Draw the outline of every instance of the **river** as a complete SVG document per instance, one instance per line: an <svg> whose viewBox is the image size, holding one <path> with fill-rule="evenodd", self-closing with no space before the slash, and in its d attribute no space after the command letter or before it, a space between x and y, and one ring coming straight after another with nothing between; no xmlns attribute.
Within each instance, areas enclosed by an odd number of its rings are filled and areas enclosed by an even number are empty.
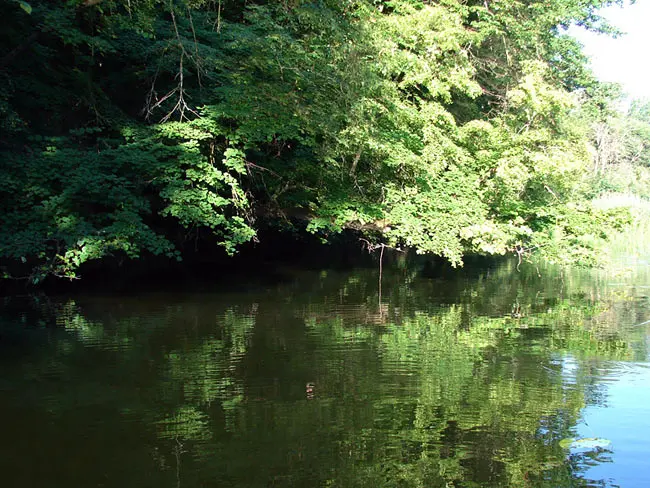
<svg viewBox="0 0 650 488"><path fill-rule="evenodd" d="M650 267L642 260L607 271L542 268L508 262L490 268L466 269L438 276L405 265L384 269L380 297L378 269L300 271L285 269L277 280L225 287L122 293L78 293L68 296L24 295L0 300L0 487L59 487L216 487L515 487L650 486L650 366L648 354Z"/></svg>

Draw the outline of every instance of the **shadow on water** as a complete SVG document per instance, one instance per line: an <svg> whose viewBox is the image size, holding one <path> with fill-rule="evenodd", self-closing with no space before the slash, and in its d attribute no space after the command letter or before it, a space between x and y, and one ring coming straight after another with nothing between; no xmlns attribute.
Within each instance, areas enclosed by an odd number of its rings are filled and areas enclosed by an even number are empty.
<svg viewBox="0 0 650 488"><path fill-rule="evenodd" d="M377 268L313 270L281 269L281 278L215 288L211 286L160 288L142 292L6 297L0 310L0 414L5 421L0 457L2 486L181 486L282 487L550 486L608 486L608 467L626 447L619 442L604 449L596 441L592 449L567 449L565 439L609 436L598 431L584 432L584 414L606 407L627 363L633 369L647 360L646 327L636 325L650 318L644 286L650 285L646 270L607 274L525 266L519 273L511 261L490 269L476 265L454 275L395 259L384 271L381 302ZM626 468L640 479L642 464Z"/></svg>

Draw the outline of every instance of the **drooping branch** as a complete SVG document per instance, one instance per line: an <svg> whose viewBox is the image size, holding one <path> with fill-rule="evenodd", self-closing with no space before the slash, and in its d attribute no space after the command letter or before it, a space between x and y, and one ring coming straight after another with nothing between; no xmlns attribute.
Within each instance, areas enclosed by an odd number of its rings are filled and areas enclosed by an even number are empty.
<svg viewBox="0 0 650 488"><path fill-rule="evenodd" d="M176 43L179 49L180 54L178 66L178 70L174 78L177 82L176 86L171 89L162 97L158 98L155 90L157 75L155 76L148 94L143 111L147 120L148 120L156 109L160 107L173 97L176 97L176 102L172 108L158 121L162 123L169 121L174 114L179 114L179 121L190 120L188 113L198 118L201 116L195 109L193 109L187 101L188 96L185 81L184 63L185 59L189 59L195 66L197 73L199 85L201 84L201 67L199 59L198 47L198 43L190 11L188 10L191 28L195 46L194 55L186 49L180 34L173 6L170 2L169 7L174 33Z"/></svg>

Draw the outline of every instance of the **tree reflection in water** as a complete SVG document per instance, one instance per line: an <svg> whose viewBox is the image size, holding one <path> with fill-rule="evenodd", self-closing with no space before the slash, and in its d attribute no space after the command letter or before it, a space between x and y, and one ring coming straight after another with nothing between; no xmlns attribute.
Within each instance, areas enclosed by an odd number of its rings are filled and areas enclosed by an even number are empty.
<svg viewBox="0 0 650 488"><path fill-rule="evenodd" d="M135 296L81 296L55 301L32 301L22 323L15 300L8 301L1 314L8 325L1 359L3 402L0 412L11 421L1 456L11 486L46 484L54 473L62 486L96 485L113 486L327 486L331 487L502 486L590 486L584 475L587 464L609 462L608 449L569 453L559 441L574 436L583 407L603 401L605 387L593 373L607 361L625 361L647 356L642 328L621 327L638 321L645 306L632 292L610 287L606 276L529 268L519 273L505 266L490 271L459 274L454 280L426 279L409 270L384 270L382 309L377 309L377 271L301 273L288 283L247 293L172 293ZM50 454L38 457L37 467L25 467L37 444ZM35 317L53 317L57 327L38 326Z"/></svg>

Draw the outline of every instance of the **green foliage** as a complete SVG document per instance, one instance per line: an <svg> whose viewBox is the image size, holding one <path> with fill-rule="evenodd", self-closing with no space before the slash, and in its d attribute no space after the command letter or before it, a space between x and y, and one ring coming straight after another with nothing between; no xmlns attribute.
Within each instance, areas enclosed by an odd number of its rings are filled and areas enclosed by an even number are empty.
<svg viewBox="0 0 650 488"><path fill-rule="evenodd" d="M0 93L2 176L0 183L0 256L7 273L39 280L49 274L73 278L81 264L111 255L136 258L144 252L178 257L182 239L211 234L229 255L255 237L255 218L295 211L307 217L306 228L327 238L331 233L354 228L368 240L443 256L458 266L467 252L497 254L538 245L554 232L562 214L570 214L588 198L584 181L588 168L588 127L609 96L590 77L578 45L560 32L572 21L602 31L612 30L596 14L603 1L575 1L477 3L349 0L265 2L179 0L104 1L38 5L28 16L13 3L0 7L9 28L0 34L0 45L7 54L0 61ZM647 160L645 110L638 106L626 149L629 159ZM601 224L597 213L591 226L562 226L569 238L565 255L591 248L590 237ZM578 95L587 89L591 98L584 102Z"/></svg>
<svg viewBox="0 0 650 488"><path fill-rule="evenodd" d="M599 90L592 90L581 109L585 124L589 129L587 133L591 143L592 169L589 184L590 196L597 200L606 199L610 203L617 201L624 207L630 207L629 203L633 202L632 208L636 205L635 199L640 198L646 201L650 198L650 119L649 115L650 105L648 101L636 100L628 101L629 107L625 113L616 107L623 103L620 87L605 85Z"/></svg>
<svg viewBox="0 0 650 488"><path fill-rule="evenodd" d="M179 131L173 122L159 127L154 132L125 130L126 139L107 140L97 136L102 130L95 128L73 131L68 138L53 138L32 142L32 153L4 154L3 167L5 176L0 183L0 192L7 210L0 218L0 248L6 256L15 260L38 265L31 272L31 279L37 282L48 274L64 277L74 277L77 268L85 262L117 252L131 258L138 258L142 251L174 257L180 256L172 243L150 223L152 206L159 207L159 215L172 217L185 227L203 226L222 237L221 244L231 253L237 244L252 238L254 233L238 213L246 209L247 202L235 176L242 171L237 151L230 150L223 153L223 161L214 161L215 155L202 155L198 142L210 135L195 129L192 140L188 138L188 126ZM98 149L92 152L78 148L79 141L89 137L95 139ZM15 195L21 195L20 202L15 202Z"/></svg>
<svg viewBox="0 0 650 488"><path fill-rule="evenodd" d="M24 1L18 0L16 0L22 10L23 9L27 14L31 14L32 12L32 8L30 4Z"/></svg>

